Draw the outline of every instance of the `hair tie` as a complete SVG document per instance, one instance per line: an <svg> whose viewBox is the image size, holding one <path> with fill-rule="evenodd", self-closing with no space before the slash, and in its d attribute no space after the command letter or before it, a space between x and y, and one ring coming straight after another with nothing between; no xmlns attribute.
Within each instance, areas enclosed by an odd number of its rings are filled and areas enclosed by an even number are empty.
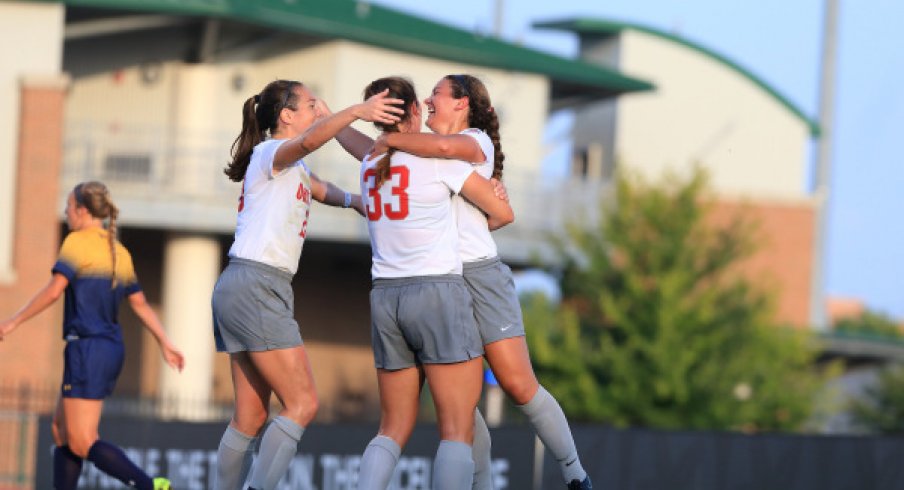
<svg viewBox="0 0 904 490"><path fill-rule="evenodd" d="M260 96L259 94L255 94L253 97L254 103L258 104L259 102L260 104Z"/></svg>
<svg viewBox="0 0 904 490"><path fill-rule="evenodd" d="M488 113L493 113L494 111L494 109L491 105L487 110Z"/></svg>

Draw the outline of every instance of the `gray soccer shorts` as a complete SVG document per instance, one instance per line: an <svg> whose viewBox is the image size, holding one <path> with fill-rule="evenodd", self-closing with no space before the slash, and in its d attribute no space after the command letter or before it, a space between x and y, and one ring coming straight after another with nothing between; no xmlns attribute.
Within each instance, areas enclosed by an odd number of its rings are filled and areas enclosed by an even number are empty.
<svg viewBox="0 0 904 490"><path fill-rule="evenodd" d="M231 258L229 263L218 279L212 297L212 306L214 322L214 333L217 351L231 353L249 351L263 351L294 347L303 344L298 324L294 317L294 295L291 284L292 274L262 263L245 259Z"/></svg>
<svg viewBox="0 0 904 490"><path fill-rule="evenodd" d="M521 306L514 284L511 269L497 257L488 259L464 263L463 276L472 299L474 315L484 345L501 340L525 335Z"/></svg>
<svg viewBox="0 0 904 490"><path fill-rule="evenodd" d="M398 370L421 364L444 364L461 362L482 356L483 350L471 307L471 298L460 275L441 275L404 278L376 279L370 294L372 343L375 365L379 369Z"/></svg>

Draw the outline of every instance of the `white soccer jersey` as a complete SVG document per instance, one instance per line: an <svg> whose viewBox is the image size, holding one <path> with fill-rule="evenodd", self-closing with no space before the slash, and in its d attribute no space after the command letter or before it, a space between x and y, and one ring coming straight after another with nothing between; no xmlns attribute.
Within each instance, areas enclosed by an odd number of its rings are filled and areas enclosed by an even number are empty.
<svg viewBox="0 0 904 490"><path fill-rule="evenodd" d="M372 273L373 278L393 278L462 273L462 265L458 250L458 236L451 196L459 192L465 181L475 169L468 162L423 158L397 151L392 157L390 178L378 189L374 188L376 177L374 168L382 155L363 160L361 168L361 195L365 200L373 256Z"/></svg>
<svg viewBox="0 0 904 490"><path fill-rule="evenodd" d="M268 140L256 145L244 177L242 195L239 201L237 223L234 242L229 252L229 256L260 262L294 274L297 270L304 242L311 203L311 183L310 172L301 159L274 176L272 171L275 152L285 140Z"/></svg>
<svg viewBox="0 0 904 490"><path fill-rule="evenodd" d="M484 212L459 195L455 195L454 200L456 209L459 234L459 250L463 262L470 262L494 257L498 254L496 244L488 228L487 219ZM481 163L472 163L472 168L482 176L488 179L492 177L494 166L494 147L490 138L484 131L474 128L470 128L458 133L473 137L478 143L483 152L486 159Z"/></svg>

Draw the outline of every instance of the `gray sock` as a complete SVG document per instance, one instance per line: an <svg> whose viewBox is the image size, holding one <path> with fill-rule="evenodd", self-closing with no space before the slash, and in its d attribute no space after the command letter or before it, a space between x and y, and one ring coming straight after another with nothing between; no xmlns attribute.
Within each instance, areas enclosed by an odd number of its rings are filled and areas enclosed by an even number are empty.
<svg viewBox="0 0 904 490"><path fill-rule="evenodd" d="M258 452L258 457L254 465L251 480L251 487L260 490L273 490L284 475L297 450L297 445L305 429L286 417L277 416L272 421L261 438L260 448Z"/></svg>
<svg viewBox="0 0 904 490"><path fill-rule="evenodd" d="M441 440L434 460L432 488L436 490L466 490L471 489L474 472L474 462L472 458L472 450L471 446L463 442L447 440Z"/></svg>
<svg viewBox="0 0 904 490"><path fill-rule="evenodd" d="M494 490L491 457L491 438L486 423L479 410L475 408L474 421L474 436L472 446L472 454L474 462L474 474L472 486L472 490Z"/></svg>
<svg viewBox="0 0 904 490"><path fill-rule="evenodd" d="M364 452L359 466L358 483L357 490L385 490L389 485L400 456L401 448L393 439L382 435L378 435L370 441Z"/></svg>
<svg viewBox="0 0 904 490"><path fill-rule="evenodd" d="M216 482L214 488L218 490L242 490L253 460L254 445L257 438L243 434L231 426L228 426L220 442L217 453Z"/></svg>
<svg viewBox="0 0 904 490"><path fill-rule="evenodd" d="M554 456L560 465L566 484L574 479L582 480L586 477L586 473L581 465L567 420L558 402L546 391L544 387L540 386L537 392L530 402L519 407L528 417L541 440Z"/></svg>

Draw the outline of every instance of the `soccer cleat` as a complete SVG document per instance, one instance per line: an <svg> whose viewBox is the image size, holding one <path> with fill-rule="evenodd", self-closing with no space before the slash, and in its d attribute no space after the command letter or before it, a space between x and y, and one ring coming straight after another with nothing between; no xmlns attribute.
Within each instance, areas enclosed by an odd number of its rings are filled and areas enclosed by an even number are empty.
<svg viewBox="0 0 904 490"><path fill-rule="evenodd" d="M567 486L568 490L592 490L592 483L588 474L583 481L575 479L570 482Z"/></svg>
<svg viewBox="0 0 904 490"><path fill-rule="evenodd" d="M154 490L171 490L171 484L169 480L163 477L157 477L153 479L153 486Z"/></svg>

